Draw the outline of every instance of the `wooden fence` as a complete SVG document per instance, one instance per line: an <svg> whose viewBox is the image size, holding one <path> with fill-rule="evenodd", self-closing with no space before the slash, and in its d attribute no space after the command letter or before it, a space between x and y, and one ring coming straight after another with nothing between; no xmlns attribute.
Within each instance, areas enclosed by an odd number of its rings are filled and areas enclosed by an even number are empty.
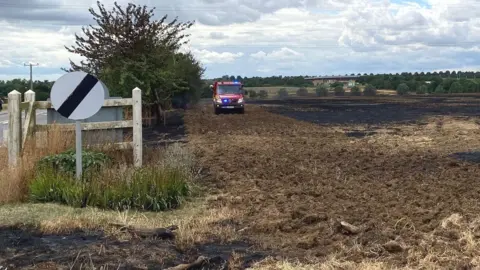
<svg viewBox="0 0 480 270"><path fill-rule="evenodd" d="M46 130L50 124L36 124L36 109L48 109L53 108L50 101L35 101L35 92L28 90L24 95L24 102L21 101L21 93L15 90L8 94L8 112L9 126L7 138L8 155L9 163L12 167L17 165L21 156L26 140L30 136L35 136L36 131ZM136 167L142 166L142 153L143 149L142 132L142 94L139 88L132 89L132 98L108 99L104 101L103 107L131 107L132 111L131 120L100 122L90 122L81 124L82 130L101 130L131 128L133 129L133 138L132 142L128 142L116 143L115 146L121 148L133 148L134 163ZM75 123L71 124L54 124L67 130L75 130ZM22 112L25 111L25 121L22 126Z"/></svg>

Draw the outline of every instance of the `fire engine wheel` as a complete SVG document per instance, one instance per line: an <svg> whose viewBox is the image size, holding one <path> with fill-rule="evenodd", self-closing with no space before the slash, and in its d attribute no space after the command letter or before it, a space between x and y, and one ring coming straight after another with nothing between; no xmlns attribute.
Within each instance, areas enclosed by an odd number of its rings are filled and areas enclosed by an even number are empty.
<svg viewBox="0 0 480 270"><path fill-rule="evenodd" d="M240 114L244 114L245 111L244 108L240 108L242 109L239 109L239 112Z"/></svg>
<svg viewBox="0 0 480 270"><path fill-rule="evenodd" d="M220 109L218 108L214 108L214 113L217 115L221 113Z"/></svg>

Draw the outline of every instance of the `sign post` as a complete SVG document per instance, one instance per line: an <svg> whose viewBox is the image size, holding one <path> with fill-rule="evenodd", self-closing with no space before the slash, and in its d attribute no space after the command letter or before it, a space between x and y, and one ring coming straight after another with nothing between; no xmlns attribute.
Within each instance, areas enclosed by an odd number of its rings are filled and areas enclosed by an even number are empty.
<svg viewBox="0 0 480 270"><path fill-rule="evenodd" d="M71 120L75 120L76 146L76 175L79 180L82 176L82 135L81 120L89 118L97 113L102 108L106 96L108 96L108 90L105 84L92 75L81 71L66 73L56 81L52 87L50 99L55 110L61 115Z"/></svg>

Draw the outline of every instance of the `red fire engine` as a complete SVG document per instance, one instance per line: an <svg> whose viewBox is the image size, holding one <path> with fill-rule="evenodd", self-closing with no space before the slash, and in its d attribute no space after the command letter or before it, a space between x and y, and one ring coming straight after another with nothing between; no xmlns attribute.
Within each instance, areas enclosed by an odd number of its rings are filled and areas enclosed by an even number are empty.
<svg viewBox="0 0 480 270"><path fill-rule="evenodd" d="M232 110L244 114L244 92L242 83L235 81L227 81L225 82L215 82L210 87L213 93L213 105L215 114L218 114L225 110Z"/></svg>

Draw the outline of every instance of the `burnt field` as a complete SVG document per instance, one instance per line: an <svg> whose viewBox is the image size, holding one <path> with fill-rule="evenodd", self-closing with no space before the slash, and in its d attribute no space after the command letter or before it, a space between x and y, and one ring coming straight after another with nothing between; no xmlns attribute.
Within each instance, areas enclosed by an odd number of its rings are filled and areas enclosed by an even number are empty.
<svg viewBox="0 0 480 270"><path fill-rule="evenodd" d="M340 266L355 269L364 269L397 267L426 268L449 268L478 266L480 227L480 182L480 98L473 96L450 97L397 97L304 99L257 101L250 105L244 115L212 115L210 107L202 107L188 115L186 125L190 144L196 148L203 165L210 170L209 187L219 195L209 203L211 207L226 207L237 213L231 222L241 236L257 244L257 248L276 250L277 254L322 268ZM274 269L284 264L272 260L259 265Z"/></svg>
<svg viewBox="0 0 480 270"><path fill-rule="evenodd" d="M87 208L78 209L50 204L28 204L0 206L0 269L103 269L210 269L381 269L474 269L480 265L480 98L475 96L414 97L362 97L320 98L257 101L249 103L244 115L234 114L215 115L209 103L186 111L183 126L145 134L145 139L161 141L163 145L177 140L194 154L202 175L196 182L200 192L181 209L158 213L128 211L118 212ZM150 232L175 226L174 237L160 237ZM143 228L150 233L144 238L130 231L129 226Z"/></svg>

